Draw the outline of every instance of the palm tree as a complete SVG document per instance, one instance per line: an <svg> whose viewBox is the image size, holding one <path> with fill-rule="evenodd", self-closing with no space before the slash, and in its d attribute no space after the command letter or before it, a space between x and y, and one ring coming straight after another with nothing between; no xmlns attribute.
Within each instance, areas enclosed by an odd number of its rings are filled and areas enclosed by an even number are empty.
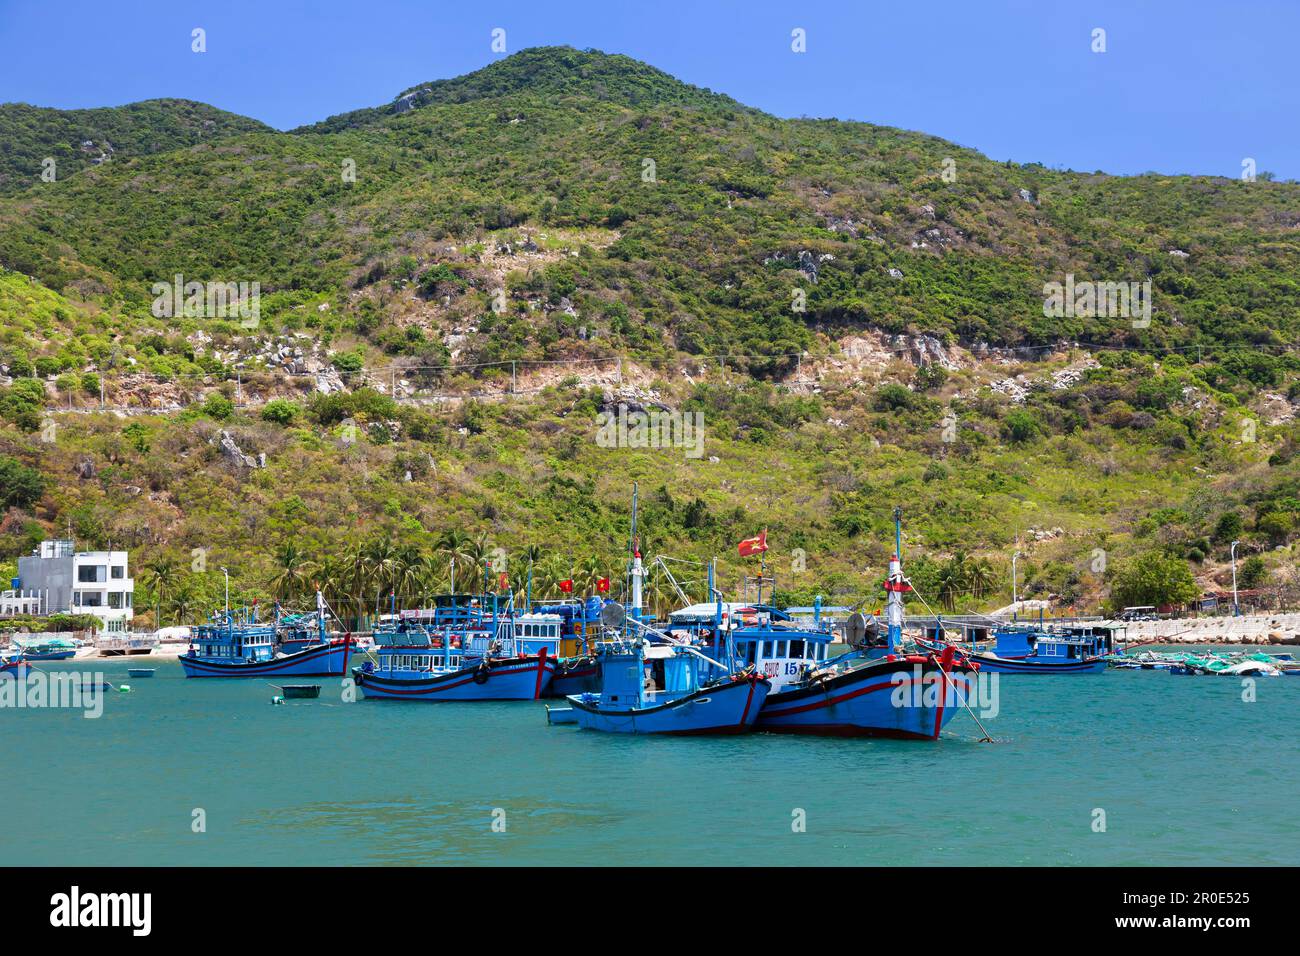
<svg viewBox="0 0 1300 956"><path fill-rule="evenodd" d="M467 560L467 548L469 544L467 536L458 529L450 529L442 532L435 546L435 553L443 557L443 566L448 568L450 576L449 585L454 590L454 571Z"/></svg>
<svg viewBox="0 0 1300 956"><path fill-rule="evenodd" d="M398 547L394 556L391 584L400 606L410 606L421 591L424 570L423 557L418 547L412 544L403 544Z"/></svg>
<svg viewBox="0 0 1300 956"><path fill-rule="evenodd" d="M161 606L164 593L169 592L176 583L179 565L173 556L160 553L154 556L144 565L145 579L155 596L155 628L161 627Z"/></svg>
<svg viewBox="0 0 1300 956"><path fill-rule="evenodd" d="M940 566L937 577L938 597L947 611L954 611L958 598L967 590L968 580L966 565L966 557L964 553L959 552Z"/></svg>
<svg viewBox="0 0 1300 956"><path fill-rule="evenodd" d="M363 549L370 582L375 592L375 614L378 615L382 596L385 590L391 588L397 564L397 553L390 539L385 536L373 539Z"/></svg>
<svg viewBox="0 0 1300 956"><path fill-rule="evenodd" d="M350 613L354 617L356 626L359 628L364 609L364 595L369 579L369 567L365 547L359 541L350 546L343 559L343 571L342 578L347 587L351 609Z"/></svg>
<svg viewBox="0 0 1300 956"><path fill-rule="evenodd" d="M574 580L575 593L579 591L585 595L594 593L598 579L607 576L602 569L602 563L595 555L589 555L581 560L575 569Z"/></svg>
<svg viewBox="0 0 1300 956"><path fill-rule="evenodd" d="M541 563L544 553L540 545L534 543L528 545L521 550L520 557L525 566L521 569L517 568L515 573L519 575L519 581L514 589L523 593L526 599L529 595L529 583L531 579L534 566Z"/></svg>
<svg viewBox="0 0 1300 956"><path fill-rule="evenodd" d="M541 598L558 598L566 596L559 586L562 580L571 578L571 572L563 558L555 554L551 554L545 558L540 567L534 570L534 590Z"/></svg>
<svg viewBox="0 0 1300 956"><path fill-rule="evenodd" d="M463 553L467 566L475 576L473 580L475 589L481 585L483 572L492 554L488 533L484 531L476 538L469 541L465 544Z"/></svg>
<svg viewBox="0 0 1300 956"><path fill-rule="evenodd" d="M192 581L184 581L175 591L171 600L171 607L178 622L185 622L189 620L199 605L199 598L195 595Z"/></svg>
<svg viewBox="0 0 1300 956"><path fill-rule="evenodd" d="M968 583L976 600L982 600L997 584L999 578L991 562L984 556L971 561L968 568Z"/></svg>
<svg viewBox="0 0 1300 956"><path fill-rule="evenodd" d="M342 607L346 594L343 579L343 568L338 558L328 554L310 565L304 574L309 578L313 590L320 590L326 601L334 607Z"/></svg>
<svg viewBox="0 0 1300 956"><path fill-rule="evenodd" d="M276 573L268 584L277 600L290 601L302 594L306 587L309 568L306 559L292 541L284 545L276 555Z"/></svg>

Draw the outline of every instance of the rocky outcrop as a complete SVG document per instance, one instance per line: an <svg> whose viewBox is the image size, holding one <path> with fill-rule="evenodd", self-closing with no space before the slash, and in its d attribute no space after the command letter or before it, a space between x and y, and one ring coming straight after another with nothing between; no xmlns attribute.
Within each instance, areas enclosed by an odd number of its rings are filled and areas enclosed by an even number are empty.
<svg viewBox="0 0 1300 956"><path fill-rule="evenodd" d="M227 430L220 430L216 443L222 455L225 459L238 467L245 468L258 468L265 467L265 455L261 454L256 457L246 454Z"/></svg>

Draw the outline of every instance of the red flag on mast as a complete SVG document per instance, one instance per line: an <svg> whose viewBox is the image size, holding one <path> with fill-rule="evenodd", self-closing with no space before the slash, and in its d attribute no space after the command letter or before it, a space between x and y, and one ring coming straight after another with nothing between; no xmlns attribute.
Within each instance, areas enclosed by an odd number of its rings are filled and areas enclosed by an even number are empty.
<svg viewBox="0 0 1300 956"><path fill-rule="evenodd" d="M740 556L749 556L765 552L769 549L766 540L766 529L757 536L753 538L742 540L738 546L738 551Z"/></svg>
<svg viewBox="0 0 1300 956"><path fill-rule="evenodd" d="M606 577L601 577L596 580L596 590L600 593L608 593L610 586L610 580Z"/></svg>
<svg viewBox="0 0 1300 956"><path fill-rule="evenodd" d="M573 589L573 583L572 579L567 579L559 582L559 587L562 593L572 593Z"/></svg>

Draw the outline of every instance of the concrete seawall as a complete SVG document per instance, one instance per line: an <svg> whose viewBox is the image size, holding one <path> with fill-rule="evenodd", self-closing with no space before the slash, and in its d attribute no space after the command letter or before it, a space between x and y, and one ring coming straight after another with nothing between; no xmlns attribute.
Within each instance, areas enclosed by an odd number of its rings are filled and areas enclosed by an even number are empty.
<svg viewBox="0 0 1300 956"><path fill-rule="evenodd" d="M1198 644L1300 644L1300 613L1279 613L1268 615L1231 616L1134 622L1126 623L1126 637L1129 644L1146 642Z"/></svg>

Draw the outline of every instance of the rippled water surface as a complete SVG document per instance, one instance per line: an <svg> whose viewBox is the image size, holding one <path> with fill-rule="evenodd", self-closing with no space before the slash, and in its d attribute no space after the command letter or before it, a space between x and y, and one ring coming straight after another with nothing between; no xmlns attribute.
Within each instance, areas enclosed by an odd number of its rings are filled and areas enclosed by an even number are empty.
<svg viewBox="0 0 1300 956"><path fill-rule="evenodd" d="M42 667L102 672L110 682L132 684L131 694L108 694L100 720L65 710L0 710L1 796L7 825L0 830L0 863L9 864L773 864L1055 864L1082 865L1300 864L1300 820L1293 807L1299 787L1300 677L1260 679L1249 703L1240 680L1121 670L1093 676L1001 677L998 715L984 722L998 742L981 745L972 719L959 714L938 743L803 738L762 734L731 738L622 737L547 726L542 703L428 704L341 700L339 681L322 678L322 699L271 706L276 689L261 681L185 680L176 663L159 664L155 679L128 679L125 661ZM206 833L191 830L196 808L206 815ZM806 832L793 832L799 810L806 819ZM1106 832L1093 831L1102 810ZM493 832L494 812L506 831Z"/></svg>

